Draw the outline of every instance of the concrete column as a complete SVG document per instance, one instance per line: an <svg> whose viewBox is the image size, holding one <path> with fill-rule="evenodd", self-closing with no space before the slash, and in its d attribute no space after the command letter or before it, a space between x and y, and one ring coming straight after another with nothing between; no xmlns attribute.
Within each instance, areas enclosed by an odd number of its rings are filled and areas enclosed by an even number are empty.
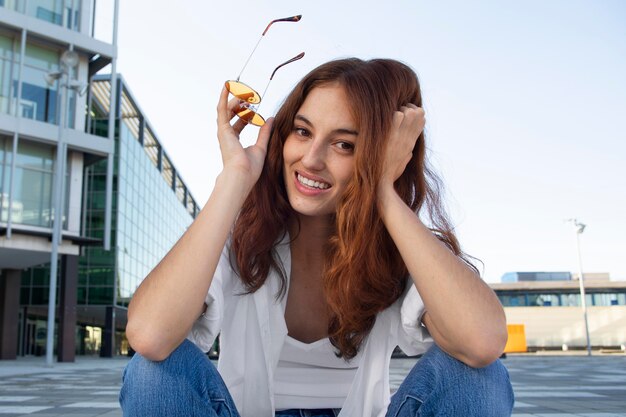
<svg viewBox="0 0 626 417"><path fill-rule="evenodd" d="M72 255L63 255L61 261L61 276L59 304L59 328L57 352L58 356L58 362L75 362L75 356L76 309L77 297L78 265L78 256Z"/></svg>
<svg viewBox="0 0 626 417"><path fill-rule="evenodd" d="M21 270L5 269L0 277L0 359L16 359L17 355L18 335L19 305L20 297L20 288Z"/></svg>

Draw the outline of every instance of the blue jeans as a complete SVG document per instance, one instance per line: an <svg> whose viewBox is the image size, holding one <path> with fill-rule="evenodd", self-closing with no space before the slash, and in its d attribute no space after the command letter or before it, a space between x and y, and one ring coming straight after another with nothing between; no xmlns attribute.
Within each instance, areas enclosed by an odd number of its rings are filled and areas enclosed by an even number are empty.
<svg viewBox="0 0 626 417"><path fill-rule="evenodd" d="M169 416L240 417L224 382L214 366L202 351L186 339L165 361L152 362L136 353L124 371L120 400L124 416L132 417L165 415ZM453 358L434 345L430 350L419 360L391 399L386 417L464 416L497 417L510 416L513 408L513 393L507 370L499 360L484 368L472 368ZM335 417L337 410L289 410L277 412L275 416L304 417L310 416Z"/></svg>

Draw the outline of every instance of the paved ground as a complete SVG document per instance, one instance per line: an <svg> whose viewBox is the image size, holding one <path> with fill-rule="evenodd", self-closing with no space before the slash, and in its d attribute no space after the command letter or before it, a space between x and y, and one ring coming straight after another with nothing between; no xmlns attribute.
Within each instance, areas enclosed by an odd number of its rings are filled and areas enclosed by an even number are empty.
<svg viewBox="0 0 626 417"><path fill-rule="evenodd" d="M626 416L626 356L607 355L590 357L580 356L564 356L511 355L503 361L510 371L516 397L515 417L543 416L548 417L572 416L597 417ZM0 361L0 417L10 416L57 417L122 417L117 398L120 385L120 375L127 358L106 359L79 357L75 363L57 364L51 368L44 367L44 358L22 358L16 361ZM396 389L415 362L411 359L393 359L392 363L391 378L392 387Z"/></svg>

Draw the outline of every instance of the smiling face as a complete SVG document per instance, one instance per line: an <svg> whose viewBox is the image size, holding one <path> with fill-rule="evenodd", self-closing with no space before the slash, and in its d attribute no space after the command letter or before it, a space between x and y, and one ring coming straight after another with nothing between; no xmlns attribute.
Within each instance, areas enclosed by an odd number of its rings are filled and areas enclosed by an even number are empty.
<svg viewBox="0 0 626 417"><path fill-rule="evenodd" d="M288 199L292 208L302 216L328 216L335 213L337 204L347 187L353 175L354 159L354 148L358 141L358 131L344 89L338 84L333 83L313 88L294 117L293 128L286 140L283 149L284 166L283 170Z"/></svg>

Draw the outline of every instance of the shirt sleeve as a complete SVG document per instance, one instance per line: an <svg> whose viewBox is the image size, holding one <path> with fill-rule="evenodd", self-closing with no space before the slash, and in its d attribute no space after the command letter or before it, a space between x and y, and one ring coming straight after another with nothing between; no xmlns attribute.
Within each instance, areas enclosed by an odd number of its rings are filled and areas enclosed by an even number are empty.
<svg viewBox="0 0 626 417"><path fill-rule="evenodd" d="M217 267L207 294L205 298L206 310L194 323L187 338L199 347L203 352L208 352L211 348L221 329L224 313L224 292L228 282L232 279L234 273L229 260L229 246L228 241L221 254Z"/></svg>
<svg viewBox="0 0 626 417"><path fill-rule="evenodd" d="M424 353L434 342L427 329L422 323L422 317L426 310L423 301L416 288L411 277L409 277L401 305L400 312L400 320L398 334L398 345L406 355L412 356Z"/></svg>

